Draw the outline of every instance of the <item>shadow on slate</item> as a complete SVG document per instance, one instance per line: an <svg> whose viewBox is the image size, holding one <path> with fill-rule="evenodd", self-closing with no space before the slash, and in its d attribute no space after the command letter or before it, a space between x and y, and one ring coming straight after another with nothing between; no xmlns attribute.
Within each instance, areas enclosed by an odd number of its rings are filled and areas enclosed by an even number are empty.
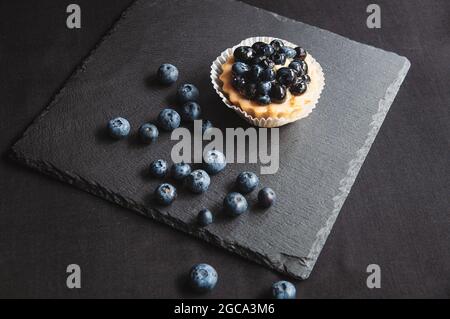
<svg viewBox="0 0 450 319"><path fill-rule="evenodd" d="M123 15L113 28L67 82L40 117L29 127L13 148L14 157L27 165L91 193L191 234L281 272L303 280L308 277L381 125L410 66L406 58L350 40L335 34L234 1L191 0L153 1L137 0ZM164 133L156 144L143 146L136 142L135 133L142 123L155 120L159 112L171 102L176 88L162 88L155 85L152 76L159 65L168 62L178 66L182 75L179 82L192 82L201 89L201 101L205 114L218 128L248 126L223 105L211 86L209 75L211 63L222 51L248 37L260 35L279 37L303 46L320 62L325 72L326 86L316 110L308 118L280 129L280 169L276 175L261 176L261 185L274 188L278 196L277 206L265 211L253 209L235 220L222 216L221 203L239 172L246 170L260 171L258 165L242 164L229 165L225 172L213 178L210 190L205 195L193 195L180 188L177 202L168 208L155 206L151 199L153 191L161 181L150 178L146 173L150 161L159 158L169 160L172 145L169 134ZM128 117L133 127L133 135L130 139L114 142L105 135L105 122L116 116ZM198 211L205 207L215 209L219 221L205 229L198 229L193 222ZM256 193L249 197L250 205L254 208Z"/></svg>

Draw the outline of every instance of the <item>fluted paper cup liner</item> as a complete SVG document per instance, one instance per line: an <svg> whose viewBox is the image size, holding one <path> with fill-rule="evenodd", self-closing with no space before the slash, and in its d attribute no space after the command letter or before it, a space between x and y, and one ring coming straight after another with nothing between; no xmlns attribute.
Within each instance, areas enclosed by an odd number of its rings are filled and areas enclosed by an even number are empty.
<svg viewBox="0 0 450 319"><path fill-rule="evenodd" d="M240 46L251 46L256 42L262 42L269 43L274 40L280 38L266 37L260 36L262 37L256 37L248 38L232 48L229 48L222 52L220 56L213 62L210 74L213 86L217 93L221 98L225 105L237 113L248 122L255 126L268 128L279 127L299 120L307 117L313 110L316 106L319 100L325 85L325 78L321 65L308 53L307 62L310 70L315 70L314 79L312 75L311 77L315 84L313 89L307 88L308 97L307 102L301 105L301 108L288 118L280 117L256 118L244 111L239 105L235 105L231 102L227 93L223 89L223 83L220 79L220 77L223 72L223 66L233 55L235 49ZM293 48L299 46L284 40L280 39L288 46Z"/></svg>

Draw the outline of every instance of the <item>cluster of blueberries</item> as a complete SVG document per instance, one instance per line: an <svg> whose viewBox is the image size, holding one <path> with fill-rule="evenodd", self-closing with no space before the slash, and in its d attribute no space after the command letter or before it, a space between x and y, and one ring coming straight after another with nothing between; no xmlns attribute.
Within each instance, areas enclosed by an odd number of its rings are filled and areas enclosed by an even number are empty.
<svg viewBox="0 0 450 319"><path fill-rule="evenodd" d="M204 155L203 169L192 170L190 165L184 162L175 164L169 169L168 163L162 159L154 160L150 166L150 174L156 178L163 178L169 175L176 181L183 181L187 189L196 194L204 193L208 190L211 180L210 175L215 175L224 170L227 164L225 155L217 150L211 150ZM198 103L199 95L198 89L193 84L183 84L177 91L177 99L181 106L179 112L170 108L162 110L158 116L156 125L151 123L145 123L139 129L139 137L142 142L148 144L155 142L159 136L159 129L170 132L179 127L182 120L188 123L201 118L201 108ZM255 190L260 182L257 175L251 172L241 172L236 180L236 186L239 191L230 193L225 197L223 204L225 212L232 216L239 216L248 210L248 203L243 194L248 194ZM218 277L216 270L212 266L205 264L197 264L191 270L190 277L193 287L201 291L209 291L215 287ZM131 128L130 122L121 116L108 122L107 128L111 137L117 139L125 138L129 136ZM173 203L177 196L177 189L172 184L164 183L157 187L154 193L155 200L159 205L167 206ZM162 64L157 71L157 79L161 85L171 85L177 81L179 74L178 68L170 64ZM274 298L289 299L295 297L295 287L287 282L280 282L273 285ZM275 191L267 187L260 190L258 194L258 201L261 207L268 208L274 204L276 199ZM205 227L214 222L214 217L211 211L203 208L198 214L198 222L200 226ZM203 133L212 127L212 123L207 120L202 122Z"/></svg>
<svg viewBox="0 0 450 319"><path fill-rule="evenodd" d="M286 100L288 89L292 95L298 96L305 93L311 80L308 74L308 66L305 60L307 54L306 50L300 47L292 48L287 46L280 40L273 40L270 44L262 42L257 42L251 46L241 46L236 48L234 52L234 63L232 67L232 84L235 89L247 99L255 101L261 105L267 105L273 103L281 103ZM291 59L290 64L285 68L287 60Z"/></svg>

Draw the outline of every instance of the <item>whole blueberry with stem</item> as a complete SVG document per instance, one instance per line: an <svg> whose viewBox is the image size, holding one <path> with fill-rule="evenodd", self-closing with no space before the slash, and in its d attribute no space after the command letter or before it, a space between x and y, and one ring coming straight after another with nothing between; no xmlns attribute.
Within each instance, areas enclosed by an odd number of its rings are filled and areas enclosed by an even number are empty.
<svg viewBox="0 0 450 319"><path fill-rule="evenodd" d="M179 74L179 73L178 69L173 65L167 63L162 65L158 68L157 75L157 79L160 84L165 85L170 85L176 82L178 78Z"/></svg>
<svg viewBox="0 0 450 319"><path fill-rule="evenodd" d="M241 215L247 211L248 209L248 205L247 201L243 195L239 193L235 192L231 192L233 193L230 193L224 198L223 205L225 212L230 215L235 217Z"/></svg>
<svg viewBox="0 0 450 319"><path fill-rule="evenodd" d="M150 166L150 171L151 175L157 178L162 178L166 176L168 168L167 162L165 160L159 159L154 161L153 161Z"/></svg>
<svg viewBox="0 0 450 319"><path fill-rule="evenodd" d="M205 292L213 290L217 283L218 279L218 275L215 269L210 265L201 263L203 264L197 264L193 266L190 272L190 282L193 288L200 292Z"/></svg>
<svg viewBox="0 0 450 319"><path fill-rule="evenodd" d="M110 136L116 139L121 139L126 137L129 135L131 128L130 123L126 119L121 117L117 117L109 121L107 127Z"/></svg>
<svg viewBox="0 0 450 319"><path fill-rule="evenodd" d="M255 173L251 172L243 172L238 175L238 176L236 180L236 186L239 191L244 194L247 194L253 191L257 187L259 183L259 179L257 175Z"/></svg>
<svg viewBox="0 0 450 319"><path fill-rule="evenodd" d="M175 187L170 184L166 183L159 186L158 186L154 193L154 196L157 203L161 205L167 206L173 203L177 196L177 192Z"/></svg>
<svg viewBox="0 0 450 319"><path fill-rule="evenodd" d="M221 152L217 150L209 150L204 156L204 165L203 163L204 168L208 173L213 175L217 174L223 170L224 170L227 164L226 158L224 154Z"/></svg>
<svg viewBox="0 0 450 319"><path fill-rule="evenodd" d="M197 87L192 84L185 84L178 88L177 94L177 98L180 104L183 104L192 101L198 101L199 97L199 91Z"/></svg>
<svg viewBox="0 0 450 319"><path fill-rule="evenodd" d="M175 110L167 108L169 109L165 109L159 114L158 119L158 126L165 131L172 131L179 127L181 122L181 117Z"/></svg>
<svg viewBox="0 0 450 319"><path fill-rule="evenodd" d="M206 171L202 170L195 170L188 175L185 180L185 184L188 189L192 192L198 194L205 193L208 189L210 185L210 177Z"/></svg>

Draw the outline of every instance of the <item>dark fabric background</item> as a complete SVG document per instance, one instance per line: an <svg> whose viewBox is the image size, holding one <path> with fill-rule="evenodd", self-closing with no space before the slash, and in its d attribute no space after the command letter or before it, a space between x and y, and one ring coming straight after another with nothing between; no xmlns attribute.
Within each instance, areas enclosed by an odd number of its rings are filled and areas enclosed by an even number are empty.
<svg viewBox="0 0 450 319"><path fill-rule="evenodd" d="M82 30L68 30L65 26L65 7L74 1L12 1L0 0L0 149L2 153L0 164L0 297L45 297L74 298L78 297L175 298L198 297L185 287L183 279L193 263L207 262L216 266L221 280L217 289L207 297L264 298L272 282L283 277L262 267L97 198L19 166L7 159L7 150L49 101L77 65L131 2L127 0L77 0L82 9ZM409 58L412 64L411 70L394 103L348 198L311 276L307 281L297 283L299 298L359 298L450 297L450 168L450 117L449 113L450 85L450 2L443 0L421 1L417 0L377 1L382 9L382 30L371 30L366 27L366 7L371 1L292 0L270 1L245 0L250 4L339 33L352 39L396 52ZM70 290L66 287L66 266L73 262L82 267L82 289ZM382 288L371 290L366 287L366 267L370 264L379 264L382 271Z"/></svg>

